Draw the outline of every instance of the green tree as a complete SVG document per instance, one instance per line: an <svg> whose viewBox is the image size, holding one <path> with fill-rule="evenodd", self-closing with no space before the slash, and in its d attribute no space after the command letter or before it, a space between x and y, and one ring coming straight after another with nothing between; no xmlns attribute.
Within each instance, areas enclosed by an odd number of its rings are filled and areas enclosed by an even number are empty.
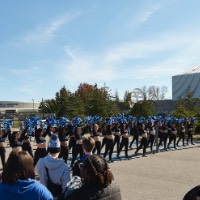
<svg viewBox="0 0 200 200"><path fill-rule="evenodd" d="M153 103L146 100L143 101L135 103L133 107L131 108L130 113L132 115L136 117L144 117L148 118L150 116L155 114L154 107Z"/></svg>

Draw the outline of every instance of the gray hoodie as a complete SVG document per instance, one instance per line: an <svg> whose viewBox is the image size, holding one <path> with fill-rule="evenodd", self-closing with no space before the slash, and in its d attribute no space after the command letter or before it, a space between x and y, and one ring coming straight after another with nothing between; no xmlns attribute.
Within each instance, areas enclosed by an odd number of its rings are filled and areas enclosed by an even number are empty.
<svg viewBox="0 0 200 200"><path fill-rule="evenodd" d="M35 167L36 172L39 176L40 177L40 181L43 185L47 186L47 175L45 167L49 168L48 169L48 171L51 181L54 182L56 184L61 184L62 186L62 188L63 192L67 184L70 180L70 172L69 168L62 158L55 158L50 155L52 154L48 154L46 157L42 158L40 158L36 166Z"/></svg>

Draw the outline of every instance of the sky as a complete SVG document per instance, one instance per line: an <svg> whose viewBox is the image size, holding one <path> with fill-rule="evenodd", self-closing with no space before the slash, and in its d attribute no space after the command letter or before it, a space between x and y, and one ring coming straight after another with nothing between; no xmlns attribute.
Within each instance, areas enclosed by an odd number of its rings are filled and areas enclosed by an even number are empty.
<svg viewBox="0 0 200 200"><path fill-rule="evenodd" d="M137 88L147 87L154 85L160 87L165 85L168 89L166 96L167 100L172 98L172 76L183 73L189 69L199 66L200 62L200 11L200 0L81 0L42 0L0 0L0 91L0 101L19 101L32 102L33 98L37 102L48 99L55 98L55 94L64 86L72 93L76 91L81 83L95 84L99 87L108 86L113 95L118 92L120 99L123 99L125 91L131 91Z"/></svg>

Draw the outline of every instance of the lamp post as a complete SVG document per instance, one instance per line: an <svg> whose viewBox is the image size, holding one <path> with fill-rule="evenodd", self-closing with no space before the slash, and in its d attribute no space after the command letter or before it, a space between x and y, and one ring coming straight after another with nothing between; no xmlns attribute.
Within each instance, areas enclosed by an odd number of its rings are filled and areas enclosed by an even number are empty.
<svg viewBox="0 0 200 200"><path fill-rule="evenodd" d="M33 103L33 113L34 111L34 99L32 99Z"/></svg>

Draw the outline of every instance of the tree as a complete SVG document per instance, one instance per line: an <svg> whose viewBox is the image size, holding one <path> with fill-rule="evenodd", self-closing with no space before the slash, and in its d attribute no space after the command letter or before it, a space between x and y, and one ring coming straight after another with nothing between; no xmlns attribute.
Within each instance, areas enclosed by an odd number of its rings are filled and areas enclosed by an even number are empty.
<svg viewBox="0 0 200 200"><path fill-rule="evenodd" d="M129 110L131 106L130 107L131 103L131 95L132 93L131 92L127 90L126 92L125 90L124 97L124 105L127 110Z"/></svg>
<svg viewBox="0 0 200 200"><path fill-rule="evenodd" d="M146 100L143 101L135 103L133 107L130 111L130 115L132 115L136 117L144 117L148 118L150 116L155 114L154 109L154 105L152 104L153 103Z"/></svg>
<svg viewBox="0 0 200 200"><path fill-rule="evenodd" d="M178 102L177 100L176 108L173 112L173 114L177 117L185 117L183 116L193 117L197 115L198 111L198 109L196 105L197 105L198 101L198 100L193 98L194 92L195 91L191 91L191 87L189 85L188 87L185 91L183 97L184 98L179 98Z"/></svg>
<svg viewBox="0 0 200 200"><path fill-rule="evenodd" d="M56 112L56 116L58 117L67 116L67 113L68 115L70 109L69 108L70 103L69 99L70 99L71 92L64 87L66 86L63 86L60 90L60 91L56 93L56 95L55 99L57 108Z"/></svg>
<svg viewBox="0 0 200 200"><path fill-rule="evenodd" d="M148 89L148 95L150 100L163 100L165 99L165 95L167 92L167 87L165 86L157 87L159 86L150 86Z"/></svg>

